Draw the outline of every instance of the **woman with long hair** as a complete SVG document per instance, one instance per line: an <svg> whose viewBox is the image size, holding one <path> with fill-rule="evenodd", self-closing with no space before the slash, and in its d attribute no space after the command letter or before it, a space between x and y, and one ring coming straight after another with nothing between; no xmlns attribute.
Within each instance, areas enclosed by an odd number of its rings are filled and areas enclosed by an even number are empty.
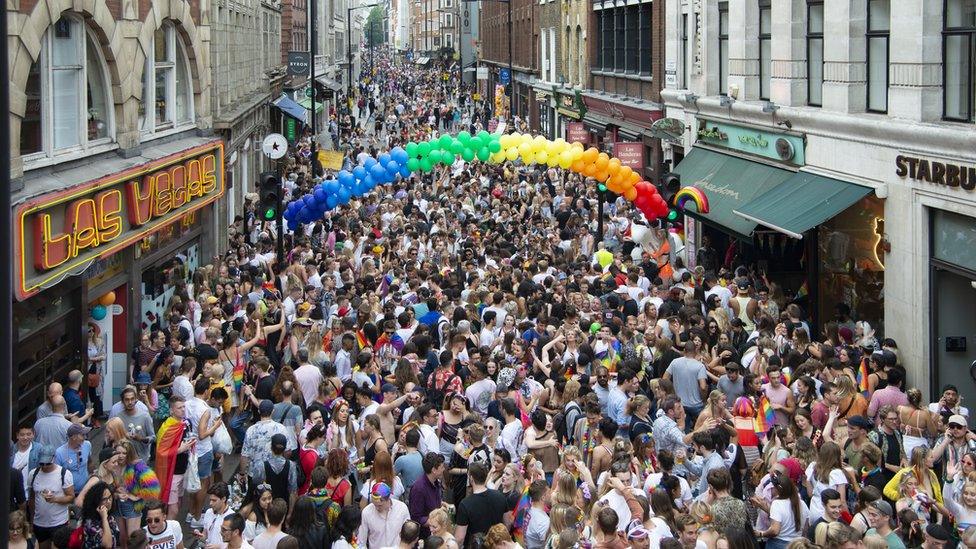
<svg viewBox="0 0 976 549"><path fill-rule="evenodd" d="M454 525L449 514L443 508L439 508L431 511L428 516L428 526L432 536L436 536L440 538L444 544L440 546L449 549L458 549L458 544L453 534L454 530Z"/></svg>
<svg viewBox="0 0 976 549"><path fill-rule="evenodd" d="M922 394L919 389L914 387L907 390L906 394L908 405L899 405L897 409L903 433L903 444L906 456L912 456L914 448L921 447L931 448L929 441L938 433L938 414L930 411L922 404ZM890 376L900 375L900 372L893 371Z"/></svg>
<svg viewBox="0 0 976 549"><path fill-rule="evenodd" d="M508 451L504 449L496 449L493 453L491 464L487 480L487 487L491 489L499 489L501 478L507 465L511 462L511 457Z"/></svg>
<svg viewBox="0 0 976 549"><path fill-rule="evenodd" d="M867 520L866 511L867 507L872 503L882 498L881 492L876 488L872 486L866 486L858 492L857 502L857 506L850 524L859 534L863 535L871 527Z"/></svg>
<svg viewBox="0 0 976 549"><path fill-rule="evenodd" d="M81 507L81 525L83 536L83 549L112 549L119 545L120 534L118 525L110 513L113 503L113 492L107 484L100 482L90 488L86 494Z"/></svg>
<svg viewBox="0 0 976 549"><path fill-rule="evenodd" d="M798 439L801 437L805 437L811 441L815 447L819 448L823 441L822 432L814 426L811 414L807 409L798 408L794 413L790 425L794 438Z"/></svg>
<svg viewBox="0 0 976 549"><path fill-rule="evenodd" d="M273 500L272 488L269 484L263 483L258 485L251 490L249 499L241 506L239 512L245 520L245 527L242 535L246 541L251 542L265 531L268 525L267 513Z"/></svg>
<svg viewBox="0 0 976 549"><path fill-rule="evenodd" d="M529 453L533 455L537 461L541 463L547 479L551 483L553 474L560 465L560 451L561 445L551 427L551 420L545 412L537 408L530 416L531 424L524 434L525 443Z"/></svg>
<svg viewBox="0 0 976 549"><path fill-rule="evenodd" d="M895 511L909 508L916 511L923 521L927 523L932 510L944 516L949 516L949 512L944 506L943 494L938 479L938 475L932 468L931 458L929 449L924 447L916 447L913 452L909 461L909 466L898 471L885 487L883 491L884 496L890 500L895 501Z"/></svg>
<svg viewBox="0 0 976 549"><path fill-rule="evenodd" d="M810 518L814 522L823 516L824 510L820 495L825 489L832 488L840 493L843 507L846 511L848 477L844 473L840 447L835 442L825 442L820 448L817 459L806 467L804 484L811 499L810 510Z"/></svg>
<svg viewBox="0 0 976 549"><path fill-rule="evenodd" d="M404 487L399 477L394 473L393 466L393 462L389 452L384 451L376 454L373 464L370 477L368 481L364 482L360 491L361 499L360 504L361 508L365 508L370 502L369 495L374 485L380 483L385 483L391 487L392 491L392 495L394 499L401 499L404 492Z"/></svg>
<svg viewBox="0 0 976 549"><path fill-rule="evenodd" d="M355 506L350 505L342 508L334 525L331 532L331 545L332 549L354 549L358 546L353 544L354 538L358 532L362 522L362 517L361 510Z"/></svg>
<svg viewBox="0 0 976 549"><path fill-rule="evenodd" d="M338 398L333 401L332 408L332 416L326 432L326 447L331 451L336 449L343 450L351 462L355 462L359 455L357 429L357 423L351 420L349 402L343 398Z"/></svg>
<svg viewBox="0 0 976 549"><path fill-rule="evenodd" d="M231 403L231 408L236 409L239 404L240 393L243 386L252 377L247 370L247 351L261 340L262 329L259 320L254 337L244 343L240 343L241 335L238 331L232 329L227 331L222 340L222 347L218 354L219 361L223 368L223 379L230 393Z"/></svg>
<svg viewBox="0 0 976 549"><path fill-rule="evenodd" d="M628 400L626 408L626 413L631 416L631 422L629 428L629 435L632 442L642 434L653 432L653 420L650 414L651 406L651 401L646 395L638 394Z"/></svg>
<svg viewBox="0 0 976 549"><path fill-rule="evenodd" d="M513 511L522 495L524 484L524 479L519 465L514 463L509 463L505 468L500 481L498 489L506 498L507 502L506 509L509 511Z"/></svg>
<svg viewBox="0 0 976 549"><path fill-rule="evenodd" d="M101 462L115 455L115 445L124 440L129 440L127 431L124 423L120 417L114 417L105 422L104 429L104 441L103 446L99 453L99 461Z"/></svg>
<svg viewBox="0 0 976 549"><path fill-rule="evenodd" d="M34 549L38 543L32 534L31 523L24 512L19 510L11 511L8 517L8 549Z"/></svg>
<svg viewBox="0 0 976 549"><path fill-rule="evenodd" d="M125 465L123 471L123 484L119 492L118 502L120 511L125 523L127 532L132 532L140 528L143 509L146 501L160 498L160 483L154 470L141 459L133 443L129 439L116 444L116 452L120 454L124 452Z"/></svg>
<svg viewBox="0 0 976 549"><path fill-rule="evenodd" d="M467 412L467 400L464 396L463 392L454 392L445 396L444 403L444 408L439 417L438 432L440 443L439 451L444 456L446 460L449 460L454 450L454 446L459 440L459 431L462 423Z"/></svg>
<svg viewBox="0 0 976 549"><path fill-rule="evenodd" d="M672 533L678 534L677 518L674 505L674 500L672 496L663 486L660 486L651 491L649 503L651 514L662 521ZM663 485L665 481L661 480Z"/></svg>
<svg viewBox="0 0 976 549"><path fill-rule="evenodd" d="M699 429L710 419L714 419L718 421L720 425L725 425L727 421L732 421L732 415L726 405L726 395L720 389L715 389L710 392L704 407L696 421L695 425L695 429Z"/></svg>
<svg viewBox="0 0 976 549"><path fill-rule="evenodd" d="M766 538L766 549L782 549L788 546L792 540L803 537L810 517L810 511L807 506L799 497L795 484L785 475L777 474L772 477L773 494L774 498L769 508L770 525L767 529L757 532L759 539ZM819 494L815 499L819 500Z"/></svg>
<svg viewBox="0 0 976 549"><path fill-rule="evenodd" d="M301 496L295 502L288 521L287 533L297 539L300 547L307 548L316 548L325 547L328 541L328 526L322 520L312 499L306 496Z"/></svg>
<svg viewBox="0 0 976 549"><path fill-rule="evenodd" d="M797 410L804 410L811 412L814 404L819 400L817 393L817 385L813 378L808 375L802 375L794 382L793 387L797 394L796 403Z"/></svg>
<svg viewBox="0 0 976 549"><path fill-rule="evenodd" d="M389 452L388 442L384 438L382 434L379 416L375 414L370 414L363 418L361 435L363 438L363 459L362 464L359 468L359 473L361 477L365 478L369 476L376 456L381 453Z"/></svg>

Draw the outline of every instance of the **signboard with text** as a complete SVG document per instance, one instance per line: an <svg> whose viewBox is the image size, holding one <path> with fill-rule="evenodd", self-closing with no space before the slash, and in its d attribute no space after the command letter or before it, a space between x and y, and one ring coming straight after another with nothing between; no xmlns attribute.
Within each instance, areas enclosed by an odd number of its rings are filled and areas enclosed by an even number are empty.
<svg viewBox="0 0 976 549"><path fill-rule="evenodd" d="M805 139L801 136L771 132L704 119L698 119L698 125L696 135L697 139L703 143L747 153L796 166L803 166L805 162Z"/></svg>
<svg viewBox="0 0 976 549"><path fill-rule="evenodd" d="M590 143L590 135L583 122L568 122L566 125L566 141L571 142L569 143L578 142L584 144Z"/></svg>
<svg viewBox="0 0 976 549"><path fill-rule="evenodd" d="M225 191L223 143L215 141L111 175L57 192L39 196L17 206L14 215L14 250L15 294L18 300L23 300L72 273L77 273L93 262L123 249L148 235L217 200Z"/></svg>
<svg viewBox="0 0 976 549"><path fill-rule="evenodd" d="M614 156L620 160L622 166L628 166L639 173L641 173L645 165L645 148L643 142L616 142L614 145Z"/></svg>
<svg viewBox="0 0 976 549"><path fill-rule="evenodd" d="M288 76L299 76L308 75L310 72L310 56L308 52L300 51L288 51L287 58L288 63L287 72Z"/></svg>

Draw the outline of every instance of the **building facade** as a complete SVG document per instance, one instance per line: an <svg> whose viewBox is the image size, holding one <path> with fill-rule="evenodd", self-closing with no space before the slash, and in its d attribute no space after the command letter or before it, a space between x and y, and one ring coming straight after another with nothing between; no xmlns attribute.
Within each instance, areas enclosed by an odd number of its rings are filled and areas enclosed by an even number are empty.
<svg viewBox="0 0 976 549"><path fill-rule="evenodd" d="M27 422L45 397L45 383L85 364L87 357L79 355L87 325L102 334L108 359L103 379L106 404L117 400L119 390L128 380L128 356L142 331L161 315L172 294L217 251L216 231L228 221L216 213L226 185L224 143L213 136L211 42L212 14L209 3L132 1L110 2L50 0L8 4L8 44L10 111L15 293L14 313L18 321L14 347L16 415Z"/></svg>
<svg viewBox="0 0 976 549"><path fill-rule="evenodd" d="M692 264L715 255L698 253L702 244L724 256L763 267L807 312L814 335L849 308L853 319L868 321L882 335L897 341L900 361L908 369L908 384L919 387L935 400L943 384L954 383L964 395L976 391L970 368L976 358L976 320L970 305L976 297L976 179L976 129L974 123L976 60L971 48L976 34L976 6L968 1L872 0L783 1L737 0L722 2L688 0L667 3L666 88L662 94L673 139L664 149L684 185L698 185L710 199L708 214L688 212L685 225L687 262Z"/></svg>
<svg viewBox="0 0 976 549"><path fill-rule="evenodd" d="M538 131L549 139L556 138L556 112L558 98L553 89L566 81L564 70L567 68L562 62L564 42L561 28L563 7L566 3L549 0L540 4L538 8L539 18L539 76L531 81L534 96L538 110Z"/></svg>
<svg viewBox="0 0 976 549"><path fill-rule="evenodd" d="M488 97L495 109L495 115L509 118L508 112L524 121L532 128L539 128L539 107L533 91L532 82L540 77L540 45L539 4L532 0L514 0L510 2L483 1L481 5L480 23L481 49L480 65L488 67ZM506 85L503 75L508 72L511 65L511 72Z"/></svg>

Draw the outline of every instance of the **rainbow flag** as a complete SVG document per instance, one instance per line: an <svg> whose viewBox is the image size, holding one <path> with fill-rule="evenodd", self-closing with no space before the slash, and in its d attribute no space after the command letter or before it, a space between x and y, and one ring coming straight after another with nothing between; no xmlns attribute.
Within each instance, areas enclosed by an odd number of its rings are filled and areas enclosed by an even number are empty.
<svg viewBox="0 0 976 549"><path fill-rule="evenodd" d="M127 465L123 472L123 482L128 492L140 498L140 500L134 502L134 507L137 512L141 512L146 502L150 500L160 500L160 482L155 472L144 462L140 460L134 464Z"/></svg>
<svg viewBox="0 0 976 549"><path fill-rule="evenodd" d="M808 281L804 281L800 288L797 291L794 298L794 301L804 298L809 296L809 290Z"/></svg>
<svg viewBox="0 0 976 549"><path fill-rule="evenodd" d="M233 365L232 376L232 380L235 392L239 394L243 386L246 366L245 362L243 360L239 360Z"/></svg>
<svg viewBox="0 0 976 549"><path fill-rule="evenodd" d="M395 333L391 336L388 335L384 332L377 340L375 347L378 354L381 349L387 345L392 346L396 351L398 355L401 352L405 344L401 337Z"/></svg>
<svg viewBox="0 0 976 549"><path fill-rule="evenodd" d="M370 346L369 340L367 338L363 330L358 330L356 333L356 337L358 345L360 350Z"/></svg>
<svg viewBox="0 0 976 549"><path fill-rule="evenodd" d="M529 489L527 485L523 491L514 511L514 515L512 527L513 540L524 546L526 529L527 529L529 517L529 511L531 507L531 499L529 496Z"/></svg>
<svg viewBox="0 0 976 549"><path fill-rule="evenodd" d="M861 359L857 375L857 379L859 390L862 394L866 396L869 390L869 378L868 357L866 356Z"/></svg>
<svg viewBox="0 0 976 549"><path fill-rule="evenodd" d="M755 420L755 432L764 434L768 432L774 421L774 412L768 399L765 395L764 395L759 398L758 408Z"/></svg>
<svg viewBox="0 0 976 549"><path fill-rule="evenodd" d="M178 449L182 442L184 432L186 425L184 421L169 416L161 425L157 433L156 462L156 469L160 486L160 501L165 505L169 503L168 499L173 476Z"/></svg>

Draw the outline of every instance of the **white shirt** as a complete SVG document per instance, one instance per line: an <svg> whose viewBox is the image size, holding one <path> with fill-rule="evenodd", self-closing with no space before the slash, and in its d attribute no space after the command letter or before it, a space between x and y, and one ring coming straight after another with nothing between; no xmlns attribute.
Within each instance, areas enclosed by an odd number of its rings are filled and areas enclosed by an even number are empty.
<svg viewBox="0 0 976 549"><path fill-rule="evenodd" d="M516 462L525 454L526 450L523 428L521 422L517 419L515 419L504 426L501 435L501 440L503 448L507 450L512 458L512 462Z"/></svg>
<svg viewBox="0 0 976 549"><path fill-rule="evenodd" d="M928 404L928 409L930 412L938 414L941 410L940 403L938 401ZM953 415L957 413L969 419L969 411L967 407L958 406L958 412L953 412Z"/></svg>
<svg viewBox="0 0 976 549"><path fill-rule="evenodd" d="M179 375L174 378L172 389L174 396L181 396L185 401L188 400L194 396L194 391L193 386L186 375Z"/></svg>
<svg viewBox="0 0 976 549"><path fill-rule="evenodd" d="M824 490L847 484L848 480L842 469L835 469L830 472L828 478L828 484L824 484L817 480L814 474L816 462L809 464L806 470L806 476L810 483L812 488L811 501L809 509L810 520L814 522L823 516L824 508L821 498L821 494Z"/></svg>
<svg viewBox="0 0 976 549"><path fill-rule="evenodd" d="M375 547L398 546L400 531L403 525L410 518L408 506L399 500L391 499L391 507L385 516L380 515L374 504L370 503L362 512L362 523L359 530L358 541L360 545L365 544L365 547Z"/></svg>
<svg viewBox="0 0 976 549"><path fill-rule="evenodd" d="M186 401L186 417L190 422L192 428L195 433L199 433L200 422L205 412L212 411L206 402L199 398L194 397ZM205 439L198 439L196 445L196 453L198 457L213 451L212 436ZM216 419L211 413L209 424L205 428L210 429Z"/></svg>
<svg viewBox="0 0 976 549"><path fill-rule="evenodd" d="M61 481L62 467L55 465L53 470L47 473L38 468L30 473L28 489L33 488L35 511L33 521L34 525L48 528L63 525L69 521L69 509L67 504L50 503L43 498L42 491L49 490L57 497L65 496L65 489L75 485L70 471L65 470L63 484Z"/></svg>
<svg viewBox="0 0 976 549"><path fill-rule="evenodd" d="M12 467L20 471L23 478L23 484L25 491L25 496L29 495L28 490L29 458L30 453L33 446L33 442L26 451L16 450L13 460Z"/></svg>
<svg viewBox="0 0 976 549"><path fill-rule="evenodd" d="M339 377L343 382L348 381L352 377L351 357L350 353L343 349L336 352L334 363Z"/></svg>
<svg viewBox="0 0 976 549"><path fill-rule="evenodd" d="M314 401L318 393L319 386L324 379L320 369L314 365L306 363L294 370L295 377L303 396L306 406Z"/></svg>
<svg viewBox="0 0 976 549"><path fill-rule="evenodd" d="M144 528L148 542L147 549L175 549L179 544L183 542L183 536L181 524L174 520L167 520L165 529L159 534L154 534L149 531L148 528Z"/></svg>
<svg viewBox="0 0 976 549"><path fill-rule="evenodd" d="M426 454L429 452L439 452L440 444L439 439L434 428L427 424L421 422L420 427L421 438L418 447L418 451L422 454Z"/></svg>
<svg viewBox="0 0 976 549"><path fill-rule="evenodd" d="M204 545L210 544L214 544L220 547L225 547L221 534L221 530L222 524L225 518L235 511L228 505L225 511L220 514L215 513L212 508L208 509L204 514L201 521L203 526L203 531L205 535Z"/></svg>
<svg viewBox="0 0 976 549"><path fill-rule="evenodd" d="M804 501L801 498L799 502L800 527L798 528L795 521L790 501L785 499L777 499L772 502L770 506L770 518L780 523L780 530L776 538L788 542L801 537L801 533L805 529L805 525L809 523L811 519L810 511ZM814 500L819 501L819 496Z"/></svg>
<svg viewBox="0 0 976 549"><path fill-rule="evenodd" d="M288 535L284 532L280 531L276 533L271 534L266 531L254 538L251 544L254 549L275 549L277 546L280 540Z"/></svg>

